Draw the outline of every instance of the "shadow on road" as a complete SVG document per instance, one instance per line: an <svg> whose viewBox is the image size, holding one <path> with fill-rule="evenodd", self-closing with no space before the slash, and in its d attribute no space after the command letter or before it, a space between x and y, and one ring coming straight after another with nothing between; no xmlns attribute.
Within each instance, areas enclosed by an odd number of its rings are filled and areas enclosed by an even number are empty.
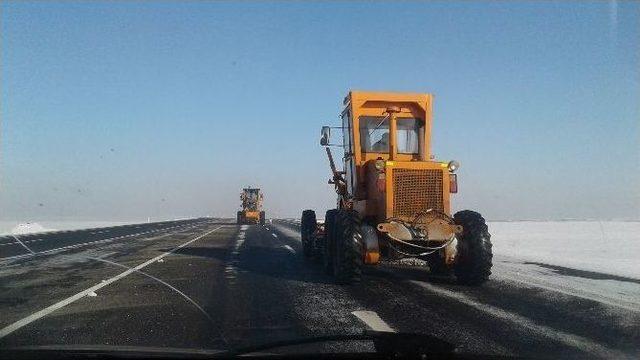
<svg viewBox="0 0 640 360"><path fill-rule="evenodd" d="M279 247L249 246L241 250L235 259L231 249L227 248L199 247L185 247L174 251L174 254L203 257L215 259L221 262L225 262L233 264L240 272L245 271L255 275L272 277L287 280L321 284L330 284L334 282L330 277L324 274L319 264L314 263L310 260L303 259L300 254L294 254L284 248ZM162 249L159 251L166 251Z"/></svg>
<svg viewBox="0 0 640 360"><path fill-rule="evenodd" d="M173 254L178 254L191 256L204 257L218 260L224 262L228 256L230 250L225 248L203 247L184 247L174 251ZM160 249L159 252L166 251L171 251L166 249Z"/></svg>
<svg viewBox="0 0 640 360"><path fill-rule="evenodd" d="M452 275L435 275L431 273L426 268L415 266L417 267L402 267L384 264L370 267L365 267L364 273L366 276L396 281L401 280L409 280L424 281L436 284L449 285L456 285L456 278Z"/></svg>

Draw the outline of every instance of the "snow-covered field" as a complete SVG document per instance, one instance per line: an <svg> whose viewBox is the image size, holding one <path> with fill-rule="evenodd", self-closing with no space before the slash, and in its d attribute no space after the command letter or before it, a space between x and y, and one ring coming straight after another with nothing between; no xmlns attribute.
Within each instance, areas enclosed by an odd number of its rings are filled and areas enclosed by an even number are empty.
<svg viewBox="0 0 640 360"><path fill-rule="evenodd" d="M520 262L532 262L565 267L580 270L596 272L640 279L640 221L491 221L487 224L492 235L493 252L496 256L516 259ZM299 224L299 219L289 219L290 224Z"/></svg>
<svg viewBox="0 0 640 360"><path fill-rule="evenodd" d="M530 262L537 262L583 270L636 278L640 278L640 222L594 221L562 221L548 222L526 221L517 221L513 222L492 222L488 223L492 237L494 254L507 256Z"/></svg>

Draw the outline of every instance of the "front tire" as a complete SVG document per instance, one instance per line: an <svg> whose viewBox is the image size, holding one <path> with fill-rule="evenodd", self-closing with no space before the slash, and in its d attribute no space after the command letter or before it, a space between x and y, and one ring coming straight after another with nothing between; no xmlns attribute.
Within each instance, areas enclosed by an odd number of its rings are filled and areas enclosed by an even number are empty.
<svg viewBox="0 0 640 360"><path fill-rule="evenodd" d="M356 211L340 209L337 214L337 218L335 238L335 251L333 259L334 276L338 284L350 284L360 281L363 262L362 250L363 246L363 238L361 230L361 220L359 215Z"/></svg>
<svg viewBox="0 0 640 360"><path fill-rule="evenodd" d="M260 225L265 225L265 213L266 212L262 211L259 214L259 221Z"/></svg>
<svg viewBox="0 0 640 360"><path fill-rule="evenodd" d="M303 250L303 255L308 258L312 257L314 252L314 234L316 230L317 226L317 221L315 211L311 210L304 210L302 214L301 221L301 238Z"/></svg>
<svg viewBox="0 0 640 360"><path fill-rule="evenodd" d="M322 266L326 274L333 275L333 258L335 255L335 244L336 222L338 211L337 209L331 209L326 212L325 217L324 232L324 236L321 247L322 255Z"/></svg>
<svg viewBox="0 0 640 360"><path fill-rule="evenodd" d="M464 210L454 214L454 220L455 224L463 226L463 230L462 234L458 236L457 249L457 256L454 268L454 272L459 283L467 285L479 285L487 281L491 273L492 261L492 245L490 239L490 234L484 218L478 213L470 210Z"/></svg>

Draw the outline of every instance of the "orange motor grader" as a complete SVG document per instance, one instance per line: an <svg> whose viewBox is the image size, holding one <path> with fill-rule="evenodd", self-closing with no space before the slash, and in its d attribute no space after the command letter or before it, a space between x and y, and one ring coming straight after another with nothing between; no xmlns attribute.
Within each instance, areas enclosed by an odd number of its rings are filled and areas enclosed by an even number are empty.
<svg viewBox="0 0 640 360"><path fill-rule="evenodd" d="M433 96L428 94L352 91L344 98L341 129L343 136L341 144L330 144L331 127L322 127L320 143L326 148L332 173L329 183L334 185L338 196L336 208L326 211L324 223L318 223L314 210L304 210L301 219L301 233L304 255L309 258L321 258L324 269L340 283L350 283L360 280L362 266L376 264L382 260L394 260L406 257L424 259L433 273L454 274L460 283L475 285L485 282L491 273L492 255L490 236L484 219L478 212L463 210L451 216L450 196L458 191L457 180L458 161L435 161L430 152ZM344 147L343 170L337 170L330 149L331 145Z"/></svg>
<svg viewBox="0 0 640 360"><path fill-rule="evenodd" d="M244 188L240 196L242 203L242 210L237 212L237 224L258 224L265 225L265 213L262 209L263 199L263 195L259 188Z"/></svg>

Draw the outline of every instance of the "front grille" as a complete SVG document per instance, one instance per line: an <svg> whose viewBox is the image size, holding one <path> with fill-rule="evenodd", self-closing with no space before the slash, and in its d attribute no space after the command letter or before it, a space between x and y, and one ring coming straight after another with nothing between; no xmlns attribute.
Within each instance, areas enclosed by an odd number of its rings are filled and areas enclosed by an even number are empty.
<svg viewBox="0 0 640 360"><path fill-rule="evenodd" d="M417 213L431 209L444 211L443 200L443 174L442 170L434 169L396 169L393 169L393 213L395 217L413 218Z"/></svg>

